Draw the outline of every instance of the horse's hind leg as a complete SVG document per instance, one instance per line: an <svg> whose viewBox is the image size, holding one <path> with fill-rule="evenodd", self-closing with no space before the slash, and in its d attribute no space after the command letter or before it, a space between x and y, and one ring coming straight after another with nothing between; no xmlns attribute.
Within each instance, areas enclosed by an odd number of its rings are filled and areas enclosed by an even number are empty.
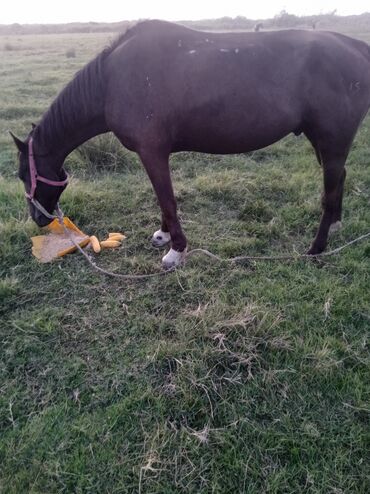
<svg viewBox="0 0 370 494"><path fill-rule="evenodd" d="M184 262L186 253L186 247L187 243L186 238L182 231L177 215L177 207L171 181L169 165L169 154L161 151L154 151L151 149L146 149L139 152L140 157L151 181L159 202L162 213L162 228L161 233L167 234L167 240L171 239L172 245L170 250L162 259L163 266L167 269L178 266ZM168 242L164 242L156 245L163 245Z"/></svg>
<svg viewBox="0 0 370 494"><path fill-rule="evenodd" d="M329 233L333 233L339 230L342 226L342 205L344 188L344 184L346 176L346 170L347 169L343 168L343 172L340 181L337 192L337 202L334 214L333 215L332 222L329 229Z"/></svg>
<svg viewBox="0 0 370 494"><path fill-rule="evenodd" d="M324 190L322 198L322 205L323 211L319 227L315 238L307 254L317 254L322 252L326 248L329 230L331 225L339 221L341 217L341 213L343 190L345 175L345 164L347 153L340 155L332 153L320 153L323 168L324 180Z"/></svg>
<svg viewBox="0 0 370 494"><path fill-rule="evenodd" d="M340 180L339 185L337 188L337 195L336 204L334 208L334 212L332 216L332 222L329 228L329 233L333 233L339 230L342 226L341 220L342 218L342 205L344 185L345 180L346 176L346 171L343 166L343 171ZM319 145L316 141L315 137L308 132L305 132L306 136L310 141L314 149L318 163L324 167L323 158L321 154ZM346 158L348 152L344 152L344 161ZM325 159L325 163L330 160ZM343 160L342 156L339 161Z"/></svg>

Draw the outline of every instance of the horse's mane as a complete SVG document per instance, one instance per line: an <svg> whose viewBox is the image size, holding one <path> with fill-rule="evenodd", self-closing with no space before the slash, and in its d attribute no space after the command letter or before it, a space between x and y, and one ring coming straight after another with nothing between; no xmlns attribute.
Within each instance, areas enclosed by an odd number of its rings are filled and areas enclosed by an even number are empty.
<svg viewBox="0 0 370 494"><path fill-rule="evenodd" d="M52 103L43 116L39 124L35 130L35 135L43 148L50 151L56 144L56 140L62 136L68 136L69 132L79 126L84 122L89 121L102 114L104 107L105 79L104 74L104 63L107 57L128 38L132 35L137 25L135 25L119 36L108 46L101 51L97 56L76 73L72 80L67 84Z"/></svg>

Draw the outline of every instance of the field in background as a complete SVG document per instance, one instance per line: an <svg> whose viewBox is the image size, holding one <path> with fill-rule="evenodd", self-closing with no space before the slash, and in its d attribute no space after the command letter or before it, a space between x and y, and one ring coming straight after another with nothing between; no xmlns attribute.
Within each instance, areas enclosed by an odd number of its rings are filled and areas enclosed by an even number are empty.
<svg viewBox="0 0 370 494"><path fill-rule="evenodd" d="M0 36L0 492L184 493L369 493L369 406L370 244L363 242L326 261L258 263L231 266L196 257L177 273L144 282L123 282L99 276L76 254L53 264L41 265L31 256L29 237L39 231L28 217L22 186L16 178L16 154L6 130L10 129L23 138L64 84L113 36L106 34ZM303 252L309 245L320 216L321 171L305 138L289 137L272 147L246 155L218 157L185 152L172 158L173 176L181 217L191 248L204 247L222 256ZM62 208L85 232L103 237L109 231L124 230L128 237L121 250L102 253L97 260L102 267L120 272L140 273L158 270L163 251L150 248L149 238L159 225L160 214L149 183L135 155L121 149L110 135L90 141L66 160L72 180L62 199ZM370 231L370 117L366 117L349 158L344 203L344 229L330 240L330 248ZM370 43L370 32L359 35Z"/></svg>

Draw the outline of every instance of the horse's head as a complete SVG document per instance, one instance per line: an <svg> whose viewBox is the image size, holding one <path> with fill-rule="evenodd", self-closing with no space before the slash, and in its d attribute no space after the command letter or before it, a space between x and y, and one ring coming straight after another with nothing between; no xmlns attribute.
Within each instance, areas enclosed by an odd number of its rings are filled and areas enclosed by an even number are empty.
<svg viewBox="0 0 370 494"><path fill-rule="evenodd" d="M33 141L33 129L24 142L11 133L19 152L19 178L23 181L25 188L25 193L29 206L31 216L38 226L42 227L48 225L53 219L53 213L58 207L58 201L67 184L67 176L61 165L60 160L48 154L37 153L37 148Z"/></svg>

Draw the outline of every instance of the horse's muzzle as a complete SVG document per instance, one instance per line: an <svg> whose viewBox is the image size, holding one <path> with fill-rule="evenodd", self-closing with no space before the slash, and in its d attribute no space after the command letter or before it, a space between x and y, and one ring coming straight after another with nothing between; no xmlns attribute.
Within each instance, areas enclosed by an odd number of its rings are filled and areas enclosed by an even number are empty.
<svg viewBox="0 0 370 494"><path fill-rule="evenodd" d="M39 227L44 227L51 223L52 219L47 218L44 214L39 211L31 204L30 203L30 208L31 216L33 220Z"/></svg>

